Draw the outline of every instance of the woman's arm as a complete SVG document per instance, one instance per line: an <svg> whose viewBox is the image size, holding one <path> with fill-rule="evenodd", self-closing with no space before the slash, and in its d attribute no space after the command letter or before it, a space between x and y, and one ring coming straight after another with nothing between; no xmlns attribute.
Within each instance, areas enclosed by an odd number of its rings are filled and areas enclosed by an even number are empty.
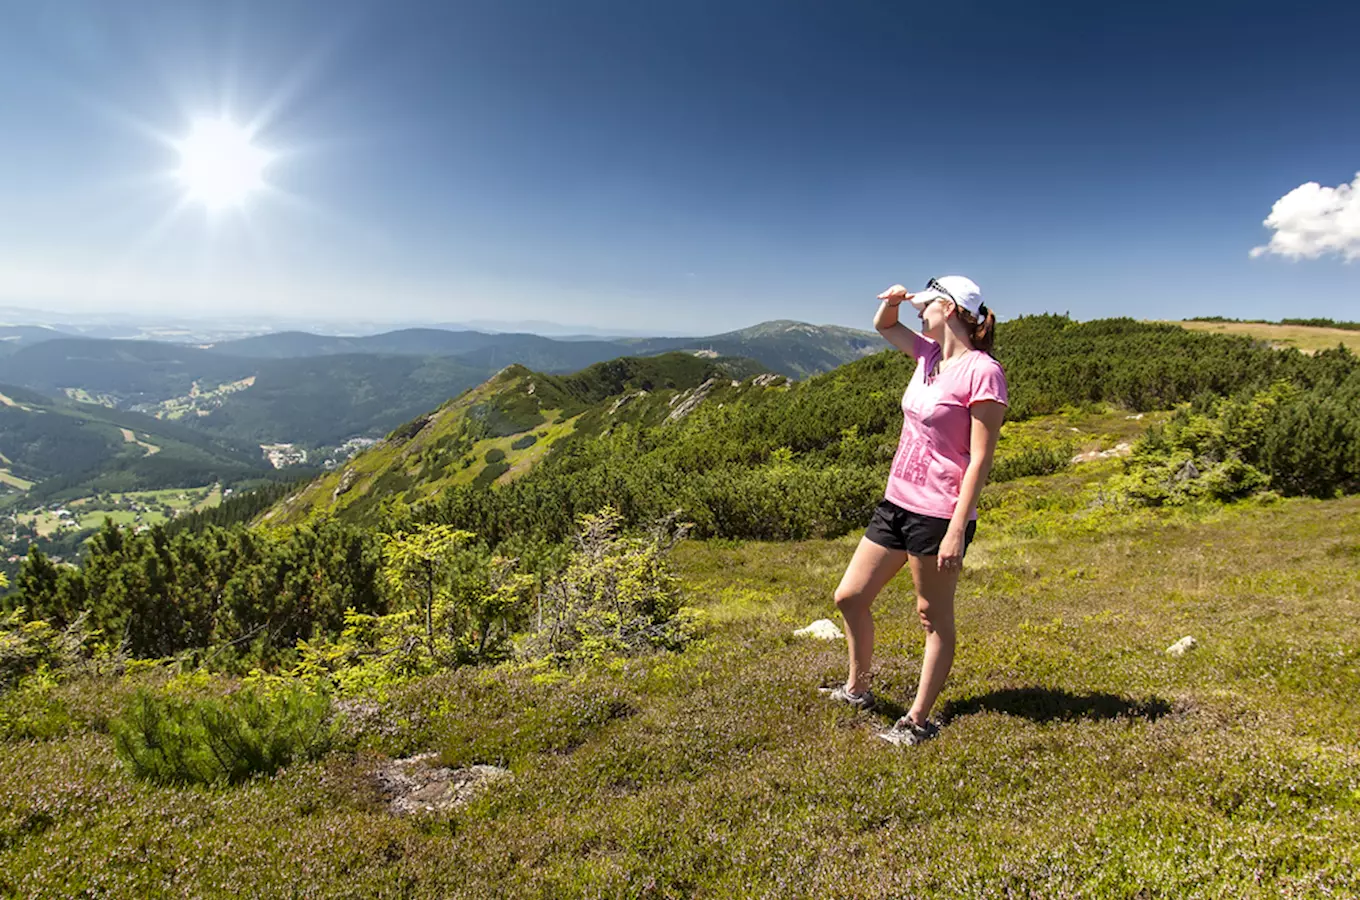
<svg viewBox="0 0 1360 900"><path fill-rule="evenodd" d="M882 303L874 318L874 327L890 344L905 353L914 354L916 333L899 322L898 307L901 302L909 300L912 295L902 285L895 285L878 296Z"/></svg>
<svg viewBox="0 0 1360 900"><path fill-rule="evenodd" d="M995 450L1007 406L997 401L985 400L974 403L969 409L972 418L970 434L970 460L962 480L959 497L946 536L942 542L938 557L938 568L943 569L957 567L961 562L964 548L963 537L993 463Z"/></svg>

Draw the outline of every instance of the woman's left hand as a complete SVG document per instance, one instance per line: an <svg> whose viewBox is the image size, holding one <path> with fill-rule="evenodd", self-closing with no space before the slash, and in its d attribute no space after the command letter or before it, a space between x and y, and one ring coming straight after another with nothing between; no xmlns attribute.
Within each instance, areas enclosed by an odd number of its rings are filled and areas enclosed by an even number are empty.
<svg viewBox="0 0 1360 900"><path fill-rule="evenodd" d="M962 567L964 548L963 533L951 526L942 540L937 557L937 564L940 571L959 571Z"/></svg>

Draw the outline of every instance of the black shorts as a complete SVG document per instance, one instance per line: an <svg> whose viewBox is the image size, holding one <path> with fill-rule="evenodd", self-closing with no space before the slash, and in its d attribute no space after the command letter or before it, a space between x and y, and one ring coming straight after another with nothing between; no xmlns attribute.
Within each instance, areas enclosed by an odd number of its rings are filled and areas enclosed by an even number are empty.
<svg viewBox="0 0 1360 900"><path fill-rule="evenodd" d="M905 551L913 555L924 556L938 556L940 545L950 525L950 519L932 517L905 510L885 498L877 504L865 534L868 539L888 549ZM968 522L964 537L964 553L976 533L976 520Z"/></svg>

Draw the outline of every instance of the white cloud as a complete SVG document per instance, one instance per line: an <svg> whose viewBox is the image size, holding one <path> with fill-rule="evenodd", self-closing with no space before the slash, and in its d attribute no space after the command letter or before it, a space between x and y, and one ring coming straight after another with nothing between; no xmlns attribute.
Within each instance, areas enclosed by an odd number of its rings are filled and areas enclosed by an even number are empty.
<svg viewBox="0 0 1360 900"><path fill-rule="evenodd" d="M1263 224L1275 232L1267 245L1251 249L1251 257L1273 254L1292 259L1315 259L1328 254L1336 254L1348 261L1360 259L1360 172L1353 182L1335 187L1325 187L1313 182L1300 185L1276 201Z"/></svg>

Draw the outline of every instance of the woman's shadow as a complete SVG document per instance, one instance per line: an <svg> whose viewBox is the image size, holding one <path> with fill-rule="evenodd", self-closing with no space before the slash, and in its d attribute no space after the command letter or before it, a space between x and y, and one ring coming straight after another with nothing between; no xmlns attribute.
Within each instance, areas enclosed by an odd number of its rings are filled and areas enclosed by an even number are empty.
<svg viewBox="0 0 1360 900"><path fill-rule="evenodd" d="M1063 690L1033 686L998 690L979 695L945 703L938 716L945 723L964 716L989 711L1028 719L1040 723L1057 721L1102 720L1125 718L1154 721L1172 711L1171 704L1161 698L1153 697L1141 701L1104 692L1090 692L1078 694Z"/></svg>

